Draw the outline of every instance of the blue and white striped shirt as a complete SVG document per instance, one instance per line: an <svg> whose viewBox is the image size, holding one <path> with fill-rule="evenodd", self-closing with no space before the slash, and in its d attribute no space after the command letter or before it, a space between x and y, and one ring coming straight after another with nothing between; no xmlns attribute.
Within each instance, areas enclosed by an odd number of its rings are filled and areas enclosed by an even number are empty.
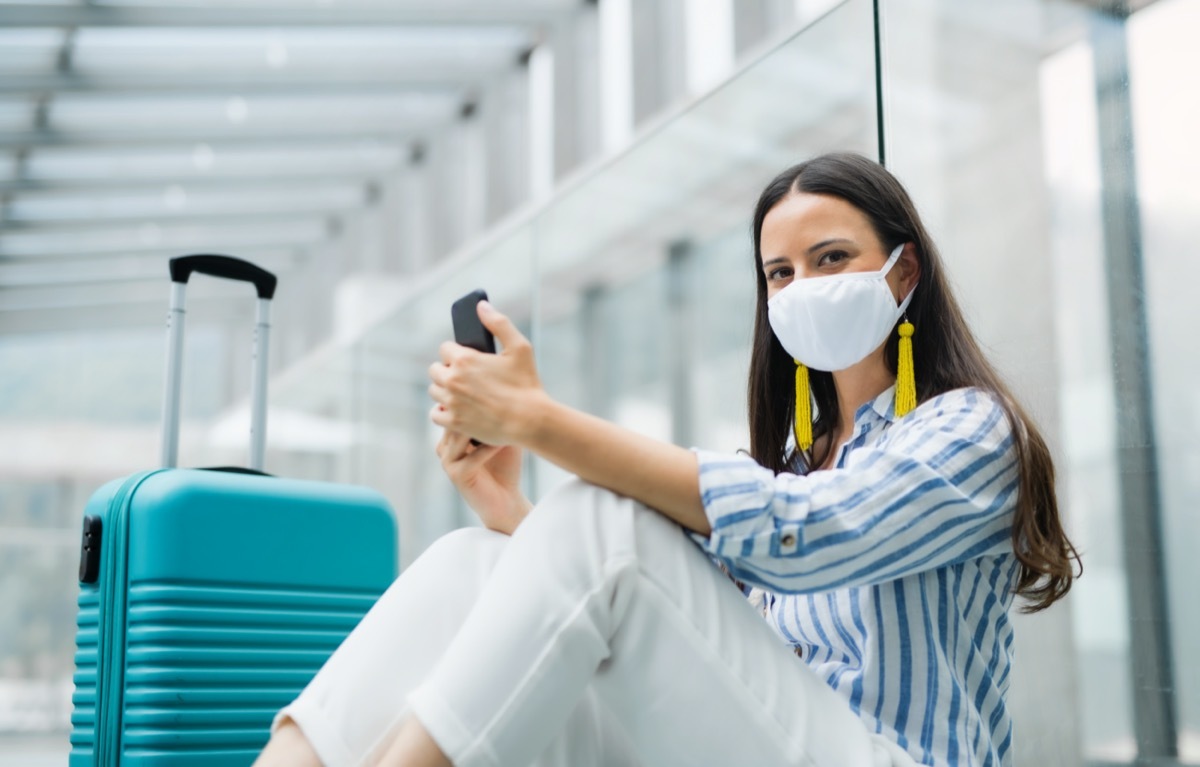
<svg viewBox="0 0 1200 767"><path fill-rule="evenodd" d="M1019 569L1011 546L1011 529L1018 491L1018 472L1010 425L996 397L979 389L956 390L927 401L899 421L893 417L893 388L856 412L853 434L840 450L833 470L777 475L746 457L698 451L702 499L713 530L710 536L692 535L739 580L752 585L775 629L874 731L893 739L920 763L943 767L1011 765L1012 725L1006 703L1014 633L1007 617Z"/></svg>

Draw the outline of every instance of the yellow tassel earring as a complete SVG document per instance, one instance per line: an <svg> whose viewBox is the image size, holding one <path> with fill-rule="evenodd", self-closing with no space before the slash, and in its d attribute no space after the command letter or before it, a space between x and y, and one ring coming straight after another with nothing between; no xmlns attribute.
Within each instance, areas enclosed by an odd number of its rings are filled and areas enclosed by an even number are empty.
<svg viewBox="0 0 1200 767"><path fill-rule="evenodd" d="M813 443L812 430L812 413L808 371L807 367L796 359L795 387L796 393L796 402L794 424L794 432L797 449L802 451L810 449Z"/></svg>
<svg viewBox="0 0 1200 767"><path fill-rule="evenodd" d="M914 410L917 404L912 345L912 338L914 331L914 327L905 316L899 327L899 336L896 391L895 396L894 414L898 418Z"/></svg>

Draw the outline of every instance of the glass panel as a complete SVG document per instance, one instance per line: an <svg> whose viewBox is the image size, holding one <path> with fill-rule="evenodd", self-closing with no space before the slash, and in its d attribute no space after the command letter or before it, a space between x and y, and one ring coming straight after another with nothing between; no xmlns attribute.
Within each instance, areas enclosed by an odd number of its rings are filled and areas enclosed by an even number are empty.
<svg viewBox="0 0 1200 767"><path fill-rule="evenodd" d="M888 164L909 189L945 260L948 275L978 339L1042 429L1069 481L1064 491L1077 488L1071 451L1063 456L1062 445L1096 444L1095 437L1062 433L1079 400L1069 394L1086 381L1085 371L1067 372L1060 349L1078 358L1078 349L1055 334L1056 318L1070 315L1079 305L1059 292L1055 277L1068 268L1054 261L1062 226L1046 217L1055 197L1042 183L1044 165L1041 106L1046 57L1087 33L1082 7L1030 0L1006 3L1003 9L982 0L888 3L881 23L886 51L883 76ZM1083 596L1100 583L1087 578L1069 603L1037 616L1013 615L1016 660L1008 704L1015 724L1014 764L1078 764L1079 729L1087 718L1102 713L1112 733L1121 730L1123 711L1101 693L1120 690L1121 664L1114 664L1089 677L1101 657L1073 651L1071 611L1095 596ZM1102 504L1077 513L1081 499L1063 492L1064 512L1075 530L1103 512ZM1092 651L1112 643L1088 627ZM1095 245L1084 230L1071 230L1074 245ZM1087 132L1075 122L1070 130L1086 146ZM1094 96L1085 89L1073 91L1086 103ZM1097 258L1097 254L1073 250L1077 258ZM1104 492L1104 484L1095 484L1087 497ZM1088 670L1077 680L1075 661ZM1098 563L1089 549L1089 565Z"/></svg>
<svg viewBox="0 0 1200 767"><path fill-rule="evenodd" d="M47 424L60 421L68 423L89 422L150 425L154 433L161 420L165 336L157 326L149 331L0 336L0 368L6 372L0 379L0 424L19 422L30 413L40 414ZM184 413L188 418L203 419L215 416L224 400L223 385L227 373L224 367L224 341L210 328L189 328L185 360L185 384ZM86 453L92 446L63 444L62 467L73 465L70 461L87 461ZM154 464L156 453L128 457L132 465ZM159 278L158 292L166 298L165 280Z"/></svg>
<svg viewBox="0 0 1200 767"><path fill-rule="evenodd" d="M3 672L0 683L0 732L47 731L70 719L76 609L73 597L77 594L78 550L77 523L73 519L69 525L18 527L14 524L0 524L0 557L6 563L0 574L0 647L5 648ZM22 501L25 508L58 507L57 499L43 497L46 484L0 490L0 499ZM24 489L33 491L31 499L20 498Z"/></svg>
<svg viewBox="0 0 1200 767"><path fill-rule="evenodd" d="M1073 539L1084 555L1085 573L1064 605L1036 617L1015 617L1018 660L1009 698L1017 725L1015 763L1156 763L1178 749L1180 763L1196 764L1200 668L1190 660L1200 632L1200 615L1186 589L1199 575L1185 543L1196 538L1193 421L1196 370L1186 329L1200 320L1185 291L1196 271L1185 257L1200 203L1193 188L1197 168L1188 140L1200 123L1195 99L1180 98L1180 79L1197 67L1187 35L1198 21L1196 0L1163 0L1123 21L1080 4L1027 0L1005 4L944 0L887 4L884 8L886 137L889 166L906 182L938 241L957 292L982 343L1041 425L1059 467L1060 497ZM1173 662L1161 683L1147 674L1159 638L1169 635ZM1173 738L1154 706L1166 700L1177 716L1178 738ZM1137 531L1161 512L1163 544ZM1150 390L1142 397L1127 394L1147 362ZM1152 588L1166 589L1168 624L1153 606ZM1145 273L1145 294L1129 280L1134 272ZM1153 415L1149 441L1135 435ZM1132 120L1135 145L1122 136Z"/></svg>
<svg viewBox="0 0 1200 767"><path fill-rule="evenodd" d="M1200 160L1193 146L1200 121L1200 100L1183 96L1183 92L1196 90L1196 72L1200 72L1200 53L1194 43L1194 31L1200 28L1200 0L1163 0L1132 16L1128 28L1133 124L1145 278L1148 337L1162 507L1163 538L1174 677L1174 692L1178 707L1180 757L1187 763L1200 764L1200 661L1194 649L1200 645L1200 608L1190 588L1200 580L1200 568L1193 545L1200 539L1200 519L1195 512L1200 505L1200 440L1196 439L1200 422L1200 364L1188 350L1196 347L1193 329L1200 320L1193 288L1200 283L1200 268L1194 256L1200 205Z"/></svg>
<svg viewBox="0 0 1200 767"><path fill-rule="evenodd" d="M450 337L449 307L453 300L479 286L532 337L546 388L559 400L602 412L634 428L668 439L688 433L730 450L745 446L744 379L753 294L753 267L747 221L760 186L785 166L832 144L871 154L876 146L870 2L843 3L800 34L747 67L728 84L645 134L631 149L585 175L544 209L458 254L396 299L400 307L330 366L293 377L274 391L289 410L340 420L353 413L354 443L332 457L336 473L383 489L400 512L402 553L405 563L447 529L475 522L441 471L432 449L441 432L429 422L427 367L437 358L437 344ZM683 328L680 311L695 319L686 372L663 364ZM556 481L553 468L539 461L529 469L535 497ZM674 394L681 380L698 380L688 408L681 412ZM684 305L671 296L679 279L695 281ZM322 376L334 382L316 399L302 395Z"/></svg>
<svg viewBox="0 0 1200 767"><path fill-rule="evenodd" d="M1063 432L1062 462L1066 483L1063 495L1076 544L1087 554L1087 573L1072 590L1074 638L1082 689L1080 720L1087 751L1092 756L1129 761L1136 753L1130 704L1128 608L1123 560L1118 534L1121 522L1117 472L1117 439L1113 421L1095 416L1116 411L1116 396L1112 386L1108 304L1105 294L1098 130L1092 48L1084 39L1046 57L1041 76L1045 171L1050 198L1058 349Z"/></svg>
<svg viewBox="0 0 1200 767"><path fill-rule="evenodd" d="M871 3L845 2L673 120L667 122L603 170L562 195L537 221L537 243L542 325L548 350L539 356L543 380L553 396L656 437L731 451L748 446L744 390L754 292L753 259L748 220L761 187L783 168L831 146L874 155L876 145ZM539 461L537 490L544 493L562 474Z"/></svg>

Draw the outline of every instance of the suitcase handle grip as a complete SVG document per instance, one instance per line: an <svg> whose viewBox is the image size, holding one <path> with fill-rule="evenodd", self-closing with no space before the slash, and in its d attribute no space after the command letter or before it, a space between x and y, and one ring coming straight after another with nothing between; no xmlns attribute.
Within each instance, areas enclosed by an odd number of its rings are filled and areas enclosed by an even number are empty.
<svg viewBox="0 0 1200 767"><path fill-rule="evenodd" d="M259 299L272 299L277 285L277 279L275 275L247 261L230 256L210 254L199 254L172 258L169 265L172 282L187 284L192 273L196 272L217 277L254 283Z"/></svg>

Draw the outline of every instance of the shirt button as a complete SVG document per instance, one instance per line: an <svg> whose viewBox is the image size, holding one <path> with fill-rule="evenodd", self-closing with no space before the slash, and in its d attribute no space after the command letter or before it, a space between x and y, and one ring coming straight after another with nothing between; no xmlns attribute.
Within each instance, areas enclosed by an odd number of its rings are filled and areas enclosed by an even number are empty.
<svg viewBox="0 0 1200 767"><path fill-rule="evenodd" d="M796 536L791 533L787 533L781 537L780 541L781 545L788 547L795 545L796 541Z"/></svg>

